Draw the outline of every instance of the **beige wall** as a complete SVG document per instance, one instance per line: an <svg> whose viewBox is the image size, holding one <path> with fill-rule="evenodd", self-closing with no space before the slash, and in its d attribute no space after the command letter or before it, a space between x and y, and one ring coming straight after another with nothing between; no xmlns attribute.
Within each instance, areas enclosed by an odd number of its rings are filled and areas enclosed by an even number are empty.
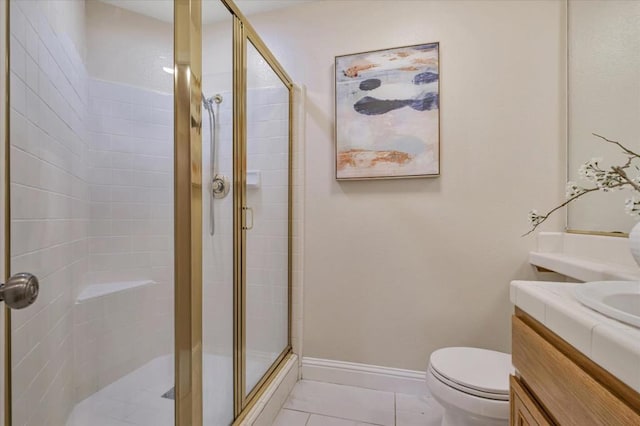
<svg viewBox="0 0 640 426"><path fill-rule="evenodd" d="M425 370L429 352L443 346L463 344L509 351L509 280L535 278L527 262L528 251L533 248L536 240L519 236L528 229L526 214L530 208L554 205L564 195L565 13L562 1L433 1L377 1L372 9L363 1L324 1L251 17L251 21L297 83L307 86L306 116L304 356ZM442 177L433 179L355 182L338 182L334 179L333 64L335 55L433 41L441 42L441 117ZM563 220L560 214L546 229L560 229Z"/></svg>

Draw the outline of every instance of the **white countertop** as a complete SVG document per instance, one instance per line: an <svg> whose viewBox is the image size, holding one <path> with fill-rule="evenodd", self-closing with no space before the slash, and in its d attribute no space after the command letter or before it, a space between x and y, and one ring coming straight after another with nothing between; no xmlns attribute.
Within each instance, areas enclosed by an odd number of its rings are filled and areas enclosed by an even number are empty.
<svg viewBox="0 0 640 426"><path fill-rule="evenodd" d="M510 300L519 308L537 320L589 358L635 390L640 392L640 328L636 328L606 317L580 304L572 295L573 288L582 284L529 281L511 281Z"/></svg>
<svg viewBox="0 0 640 426"><path fill-rule="evenodd" d="M558 253L529 252L529 263L584 282L595 281L635 281L640 280L640 270L637 265L629 266L595 260L567 254Z"/></svg>
<svg viewBox="0 0 640 426"><path fill-rule="evenodd" d="M640 280L640 270L630 253L628 239L626 238L551 232L540 232L537 237L537 249L529 253L529 263L533 265L547 269L580 281L631 280Z"/></svg>

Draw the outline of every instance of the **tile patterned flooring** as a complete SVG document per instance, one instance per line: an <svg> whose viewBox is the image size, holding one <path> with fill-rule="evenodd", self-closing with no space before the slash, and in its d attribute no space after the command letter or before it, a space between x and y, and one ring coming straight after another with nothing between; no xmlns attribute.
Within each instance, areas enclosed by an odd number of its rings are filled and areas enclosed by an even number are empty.
<svg viewBox="0 0 640 426"><path fill-rule="evenodd" d="M431 397L379 391L355 387L303 380L296 384L275 421L273 426L440 426L442 415L442 408Z"/></svg>
<svg viewBox="0 0 640 426"><path fill-rule="evenodd" d="M273 426L441 426L442 408L430 397L380 391L313 381L303 380L297 383L286 401ZM173 386L173 361L170 356L158 358L141 368L115 382L78 404L66 426L173 426L173 401L160 396ZM207 407L204 424L208 426L220 426L228 423L225 417L226 408L231 406L231 393L224 391L228 386L209 389L205 386L208 401L216 401ZM228 361L220 356L220 359L207 359L204 367L210 367L211 373L229 370Z"/></svg>
<svg viewBox="0 0 640 426"><path fill-rule="evenodd" d="M156 358L91 395L77 404L68 418L66 426L174 426L174 400L162 396L174 387L174 361L172 355L165 355ZM203 399L208 402L204 405L203 422L205 426L220 426L230 424L233 417L233 364L231 356L214 355L204 353L203 358ZM255 383L271 364L275 354L248 354L247 365L247 383Z"/></svg>

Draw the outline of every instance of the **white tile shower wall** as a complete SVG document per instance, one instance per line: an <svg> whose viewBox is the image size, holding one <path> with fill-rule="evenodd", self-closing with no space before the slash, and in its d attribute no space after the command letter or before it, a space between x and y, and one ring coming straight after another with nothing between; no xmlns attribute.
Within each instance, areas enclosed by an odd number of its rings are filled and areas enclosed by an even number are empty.
<svg viewBox="0 0 640 426"><path fill-rule="evenodd" d="M232 185L227 196L213 201L214 221L215 233L211 236L210 212L212 203L210 193L212 176L210 126L208 113L203 109L202 135L203 181L202 195L203 205L203 346L206 353L231 357L233 352L233 199L233 189ZM232 94L228 91L212 92L206 92L206 96L222 95L222 103L214 105L216 135L215 166L215 173L229 177L231 186L233 177L232 116ZM208 75L207 81L217 81L217 75Z"/></svg>
<svg viewBox="0 0 640 426"><path fill-rule="evenodd" d="M158 284L108 295L79 304L75 317L76 336L75 343L76 386L78 399L82 399L157 356L172 352L173 322L173 96L112 82L91 79L89 85L88 129L90 142L88 150L90 215L88 242L89 264L87 284L109 285L114 282L142 280L153 280Z"/></svg>
<svg viewBox="0 0 640 426"><path fill-rule="evenodd" d="M202 135L203 181L202 194L203 210L203 350L205 358L222 360L218 367L210 363L203 363L203 376L215 376L216 380L210 383L204 395L205 399L218 395L231 395L230 391L233 381L232 357L233 353L233 221L232 213L233 205L233 191L232 187L226 197L213 200L213 208L215 223L214 235L211 235L210 221L212 164L211 159L211 133L208 112L203 109ZM227 176L232 184L233 171L232 152L232 96L230 92L206 87L204 93L209 97L219 93L222 97L222 103L214 105L216 136L216 148L215 173ZM217 397L215 405L217 422L206 424L230 424L233 419L233 399ZM203 82L220 82L216 75L204 75ZM205 424L207 419L205 412Z"/></svg>
<svg viewBox="0 0 640 426"><path fill-rule="evenodd" d="M247 90L247 170L259 170L261 178L260 188L247 188L247 205L253 209L253 229L247 232L247 277L246 306L247 318L246 333L247 355L260 361L263 371L247 372L248 385L257 381L287 345L288 321L288 276L287 272L288 250L288 222L289 114L288 91L284 86L251 89Z"/></svg>
<svg viewBox="0 0 640 426"><path fill-rule="evenodd" d="M173 95L155 92L115 83L91 79L90 83L89 100L89 189L91 216L89 231L89 248L90 260L88 281L92 284L96 284L152 278L154 267L164 268L172 264L173 210Z"/></svg>
<svg viewBox="0 0 640 426"><path fill-rule="evenodd" d="M247 189L248 203L255 211L255 227L248 234L247 320L251 322L247 337L248 350L258 356L278 354L285 347L280 344L285 341L287 329L286 288L286 203L288 128L287 123L288 113L286 91L281 88L249 89L247 122L248 130L247 168L254 170L259 170L262 178L261 187ZM211 238L209 225L211 168L210 151L210 134L208 117L203 110L203 182L208 182L203 191L203 338L205 353L232 355L233 240L232 227L233 190L224 198L214 200L215 235ZM217 136L216 159L216 173L232 178L233 174L232 151L232 93L222 90L223 103L215 107ZM299 258L295 253L296 245L294 240L294 269ZM294 234L301 231L294 223ZM278 330L279 334L274 336L274 330Z"/></svg>
<svg viewBox="0 0 640 426"><path fill-rule="evenodd" d="M80 5L67 2L52 2L46 16L34 1L15 1L10 3L11 34L10 117L11 159L12 271L30 271L40 278L41 289L38 301L28 309L12 312L13 425L63 424L74 403L73 378L73 310L74 296L87 271L87 229L90 208L87 201L86 134L84 122L87 103L86 70L73 42L64 34L55 32L48 17L66 13Z"/></svg>

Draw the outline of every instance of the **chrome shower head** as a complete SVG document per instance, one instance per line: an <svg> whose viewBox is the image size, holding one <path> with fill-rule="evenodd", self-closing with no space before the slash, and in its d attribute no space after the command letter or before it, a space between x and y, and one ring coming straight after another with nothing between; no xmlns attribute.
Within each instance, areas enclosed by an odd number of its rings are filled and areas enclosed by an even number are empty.
<svg viewBox="0 0 640 426"><path fill-rule="evenodd" d="M218 104L222 103L223 99L221 95L217 94L213 96L210 98L206 98L206 97L203 92L202 94L202 100L204 107L208 110L212 110L213 105L214 101L217 105Z"/></svg>
<svg viewBox="0 0 640 426"><path fill-rule="evenodd" d="M212 103L211 99L206 98L206 97L203 92L202 95L202 102L205 109L210 110L212 106Z"/></svg>

